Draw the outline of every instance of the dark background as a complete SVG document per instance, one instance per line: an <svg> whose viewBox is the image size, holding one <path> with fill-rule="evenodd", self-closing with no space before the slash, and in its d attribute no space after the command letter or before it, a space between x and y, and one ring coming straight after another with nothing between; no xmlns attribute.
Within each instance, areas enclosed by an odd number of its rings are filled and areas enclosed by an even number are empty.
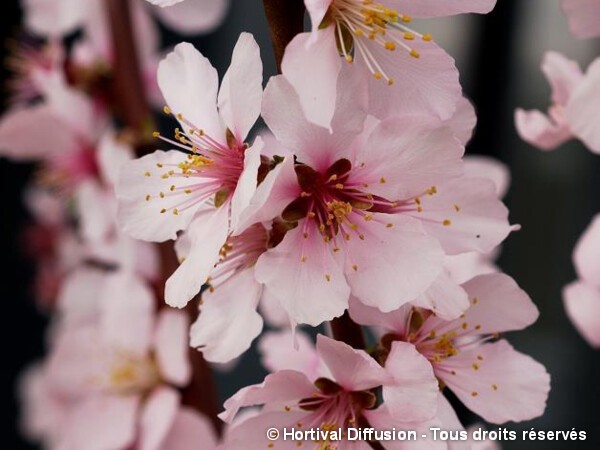
<svg viewBox="0 0 600 450"><path fill-rule="evenodd" d="M513 181L506 201L511 211L511 221L522 225L523 229L509 238L503 248L500 264L531 296L541 310L541 317L533 327L509 337L517 348L545 364L552 377L552 388L546 413L542 418L522 424L509 424L502 426L512 430L527 430L533 427L540 430L586 430L588 437L586 442L503 442L505 449L600 449L600 356L579 337L566 317L562 306L561 288L575 277L570 254L578 237L600 207L600 157L589 153L579 142L572 142L553 152L541 152L522 142L514 132L513 111L517 106L545 109L549 100L549 88L538 67L545 50L561 50L586 67L595 55L600 55L600 40L578 41L568 33L564 17L559 13L558 0L500 0L496 10L488 16L469 16L425 22L417 28L428 31L457 59L465 92L477 107L479 121L476 134L467 152L494 156L510 165ZM22 441L18 431L18 406L15 394L15 379L28 364L44 355L44 330L48 319L35 306L31 293L33 269L22 254L22 232L28 217L21 200L22 189L31 175L32 167L0 159L0 298L2 302L0 360L2 396L2 448L13 450L37 448ZM214 34L191 40L223 74L228 64L232 49L241 31L251 31L260 43L266 76L274 73L274 65L261 0L235 0L224 25ZM264 375L253 352L244 356L234 373L217 375L221 399L225 399L243 385L260 381ZM0 7L0 39L18 36L20 13L17 1L4 1ZM165 46L175 44L182 39L163 29ZM475 418L461 410L466 423ZM2 64L0 78L4 83L7 74ZM6 57L6 48L1 46L2 62Z"/></svg>

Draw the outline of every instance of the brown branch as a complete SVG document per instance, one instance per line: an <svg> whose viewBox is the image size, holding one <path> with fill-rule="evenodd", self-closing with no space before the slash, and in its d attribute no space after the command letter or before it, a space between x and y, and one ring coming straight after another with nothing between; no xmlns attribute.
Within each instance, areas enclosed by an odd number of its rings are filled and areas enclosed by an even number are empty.
<svg viewBox="0 0 600 450"><path fill-rule="evenodd" d="M333 336L335 339L343 342L356 349L366 349L366 344L361 326L355 323L350 317L347 311L342 316L333 319L330 323Z"/></svg>
<svg viewBox="0 0 600 450"><path fill-rule="evenodd" d="M130 4L129 0L105 0L109 21L111 25L111 35L113 43L113 59L114 69L113 98L123 122L134 131L142 134L151 121L151 114L144 91L143 80L141 74L135 40L133 33Z"/></svg>
<svg viewBox="0 0 600 450"><path fill-rule="evenodd" d="M105 0L112 35L114 58L114 84L113 100L124 124L136 133L138 154L143 153L145 132L151 123L152 117L145 94L138 59L132 25L129 0ZM220 434L223 425L218 416L218 400L211 369L200 352L190 348L190 360L193 371L192 380L182 393L182 403L204 413L212 422L216 431ZM158 298L164 299L164 285L166 280L179 265L172 246L170 241L159 245L161 261L161 278L158 291ZM186 311L193 320L197 314L196 302L190 302ZM164 302L160 301L160 306L164 308Z"/></svg>
<svg viewBox="0 0 600 450"><path fill-rule="evenodd" d="M286 46L296 35L304 31L304 17L305 9L303 0L263 0L265 13L268 21L278 71L281 72L281 64Z"/></svg>

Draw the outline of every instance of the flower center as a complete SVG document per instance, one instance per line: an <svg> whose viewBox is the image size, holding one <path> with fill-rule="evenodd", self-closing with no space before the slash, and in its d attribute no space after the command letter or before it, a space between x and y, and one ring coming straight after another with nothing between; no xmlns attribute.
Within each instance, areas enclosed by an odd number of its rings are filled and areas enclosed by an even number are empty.
<svg viewBox="0 0 600 450"><path fill-rule="evenodd" d="M123 354L118 354L114 358L108 373L106 381L106 386L108 390L117 394L123 395L144 393L148 391L160 382L160 376L158 368L152 358L139 358Z"/></svg>
<svg viewBox="0 0 600 450"><path fill-rule="evenodd" d="M341 55L350 63L354 61L354 53L358 52L364 60L369 70L376 79L385 79L390 86L394 83L394 79L387 75L385 71L369 47L370 42L380 46L386 50L392 52L399 48L405 51L414 58L419 58L421 54L408 43L418 38L428 42L432 40L431 34L421 34L408 27L407 23L411 22L411 17L372 0L334 0L321 26L326 26L333 22L336 28L336 41Z"/></svg>

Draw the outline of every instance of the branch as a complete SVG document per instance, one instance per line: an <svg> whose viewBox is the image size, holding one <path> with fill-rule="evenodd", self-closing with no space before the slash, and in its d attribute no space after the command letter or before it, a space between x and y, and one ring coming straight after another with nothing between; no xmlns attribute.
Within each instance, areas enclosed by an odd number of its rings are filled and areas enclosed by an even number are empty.
<svg viewBox="0 0 600 450"><path fill-rule="evenodd" d="M355 323L350 317L347 311L342 316L333 319L330 323L333 336L335 339L343 342L356 349L366 349L366 344L361 326Z"/></svg>
<svg viewBox="0 0 600 450"><path fill-rule="evenodd" d="M281 72L281 64L286 46L296 35L304 31L304 18L305 8L303 0L263 0L265 12L269 26L278 71Z"/></svg>

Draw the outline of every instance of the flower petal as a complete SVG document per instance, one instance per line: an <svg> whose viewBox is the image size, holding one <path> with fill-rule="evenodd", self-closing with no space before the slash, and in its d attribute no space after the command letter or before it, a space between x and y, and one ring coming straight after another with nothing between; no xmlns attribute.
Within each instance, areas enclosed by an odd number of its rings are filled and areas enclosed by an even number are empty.
<svg viewBox="0 0 600 450"><path fill-rule="evenodd" d="M422 18L446 16L467 13L480 13L484 14L490 12L496 4L496 0L452 0L448 1L430 0L420 0L416 2L413 0L387 0L388 7L395 9L402 14L406 14L410 16Z"/></svg>
<svg viewBox="0 0 600 450"><path fill-rule="evenodd" d="M228 205L226 204L219 208L207 210L198 213L188 228L189 237L191 241L190 251L186 258L166 282L165 289L165 300L170 306L182 308L196 295L200 292L201 287L206 281L212 268L219 260L219 251L227 239L229 222L228 215Z"/></svg>
<svg viewBox="0 0 600 450"><path fill-rule="evenodd" d="M571 32L576 36L580 38L587 38L600 36L600 23L597 18L600 14L600 6L596 0L562 0L561 6L568 19Z"/></svg>
<svg viewBox="0 0 600 450"><path fill-rule="evenodd" d="M543 366L528 356L518 352L505 340L490 344L485 344L469 351L464 351L453 357L446 359L436 367L436 373L468 408L474 411L487 421L498 424L513 421L517 422L532 419L543 414L550 387L550 377Z"/></svg>
<svg viewBox="0 0 600 450"><path fill-rule="evenodd" d="M202 351L205 359L211 362L222 363L228 362L239 356L249 348L252 342L260 333L263 327L263 319L256 311L263 287L254 280L253 267L232 275L232 276L212 291L208 290L202 294L202 302L197 320L193 324L190 331L190 345Z"/></svg>
<svg viewBox="0 0 600 450"><path fill-rule="evenodd" d="M589 344L596 348L600 348L600 289L590 285L585 282L575 282L566 286L563 291L563 300L566 311L571 321L579 332L586 340Z"/></svg>
<svg viewBox="0 0 600 450"><path fill-rule="evenodd" d="M600 154L600 123L596 109L597 98L600 98L600 58L597 58L589 67L584 78L574 90L566 108L566 115L573 134L578 138L594 153Z"/></svg>
<svg viewBox="0 0 600 450"><path fill-rule="evenodd" d="M571 132L566 124L556 124L547 116L537 110L526 111L518 108L515 112L515 122L516 128L521 138L532 145L544 150L552 150L568 140L573 136Z"/></svg>
<svg viewBox="0 0 600 450"><path fill-rule="evenodd" d="M240 217L249 206L257 189L258 170L261 164L261 151L263 147L263 143L261 138L257 137L252 147L245 150L244 159L244 168L238 180L236 188L231 199L230 228L235 232L240 232L238 226Z"/></svg>
<svg viewBox="0 0 600 450"><path fill-rule="evenodd" d="M542 63L541 68L552 88L552 103L559 105L566 105L570 98L573 91L583 78L583 75L578 63L568 59L560 53L550 51L545 54Z"/></svg>
<svg viewBox="0 0 600 450"><path fill-rule="evenodd" d="M166 447L161 445L165 439L175 419L179 407L180 399L180 394L174 389L169 387L161 386L153 391L147 399L141 412L140 423L140 439L139 446L140 450L159 450Z"/></svg>
<svg viewBox="0 0 600 450"><path fill-rule="evenodd" d="M438 277L427 290L415 300L411 302L413 305L429 309L442 319L447 320L453 320L459 317L463 312L469 308L470 304L468 296L464 289L457 284L449 275L446 271L442 271Z"/></svg>
<svg viewBox="0 0 600 450"><path fill-rule="evenodd" d="M373 220L359 227L364 239L354 236L346 243L346 274L354 296L367 305L377 307L385 312L391 311L416 298L428 289L442 271L443 252L436 240L425 234L419 222L409 217L394 215L377 214Z"/></svg>
<svg viewBox="0 0 600 450"><path fill-rule="evenodd" d="M490 157L479 155L466 155L464 158L464 172L465 176L475 178L485 178L491 180L496 187L496 191L498 198L503 198L506 194L510 185L510 172L506 164L505 164L500 161Z"/></svg>
<svg viewBox="0 0 600 450"><path fill-rule="evenodd" d="M342 342L334 340L323 335L318 334L316 348L319 356L331 373L334 381L348 391L362 391L380 386L384 386L392 383L392 378L388 372L372 357L363 350L357 350Z"/></svg>
<svg viewBox="0 0 600 450"><path fill-rule="evenodd" d="M316 326L324 321L340 316L347 307L350 290L343 273L340 258L333 255L329 246L322 241L318 231L314 230L310 238L303 238L302 223L295 229L288 231L282 242L259 257L255 270L255 275L258 282L263 283L280 302L295 323L304 323Z"/></svg>
<svg viewBox="0 0 600 450"><path fill-rule="evenodd" d="M573 254L574 263L579 277L591 284L596 286L600 286L600 259L598 255L600 254L600 214L597 214L579 239L575 247Z"/></svg>
<svg viewBox="0 0 600 450"><path fill-rule="evenodd" d="M198 443L202 443L203 449L210 450L215 450L217 446L217 439L211 423L203 416L191 408L181 407L177 412L171 428L163 442L163 450L189 450L198 446Z"/></svg>
<svg viewBox="0 0 600 450"><path fill-rule="evenodd" d="M393 377L393 381L383 386L383 397L385 405L392 415L399 420L406 421L424 421L434 417L437 409L439 387L431 365L427 359L419 353L413 345L405 342L397 341L392 344L391 350L385 364L385 370Z"/></svg>
<svg viewBox="0 0 600 450"><path fill-rule="evenodd" d="M169 170L179 170L178 165L186 160L185 155L178 151L172 150L167 152L159 151L123 164L116 188L117 197L119 201L118 216L118 221L123 231L137 239L160 242L177 238L177 232L188 227L195 213L202 207L207 208L199 201L195 203L194 193L184 196L183 191L192 188L195 181L192 177L173 177L168 175ZM177 214L173 213L177 207Z"/></svg>
<svg viewBox="0 0 600 450"><path fill-rule="evenodd" d="M308 397L317 390L307 377L303 374L299 372L291 370L283 370L267 376L261 384L244 387L231 397L224 403L225 411L218 416L227 423L231 423L241 407L275 403L297 400Z"/></svg>
<svg viewBox="0 0 600 450"><path fill-rule="evenodd" d="M217 110L218 75L215 69L208 60L189 43L180 43L159 64L157 76L159 86L170 109L176 116L180 114L190 123L221 143L225 143L225 129ZM188 130L190 126L182 123L183 130Z"/></svg>
<svg viewBox="0 0 600 450"><path fill-rule="evenodd" d="M167 8L154 9L154 11L162 22L169 27L181 34L188 35L203 33L208 33L216 29L222 22L226 14L229 7L229 0L168 0L164 1L158 0L148 0L159 6L170 6Z"/></svg>
<svg viewBox="0 0 600 450"><path fill-rule="evenodd" d="M189 359L188 353L189 349L188 336L189 322L185 313L181 311L176 311L169 309L163 309L158 315L154 337L154 347L155 355L161 375L165 380L174 385L182 387L186 385L190 379L192 370Z"/></svg>
<svg viewBox="0 0 600 450"><path fill-rule="evenodd" d="M259 47L251 33L241 33L233 51L231 64L223 78L218 97L218 103L219 111L223 119L236 138L239 143L243 142L259 116L261 110L263 70Z"/></svg>

